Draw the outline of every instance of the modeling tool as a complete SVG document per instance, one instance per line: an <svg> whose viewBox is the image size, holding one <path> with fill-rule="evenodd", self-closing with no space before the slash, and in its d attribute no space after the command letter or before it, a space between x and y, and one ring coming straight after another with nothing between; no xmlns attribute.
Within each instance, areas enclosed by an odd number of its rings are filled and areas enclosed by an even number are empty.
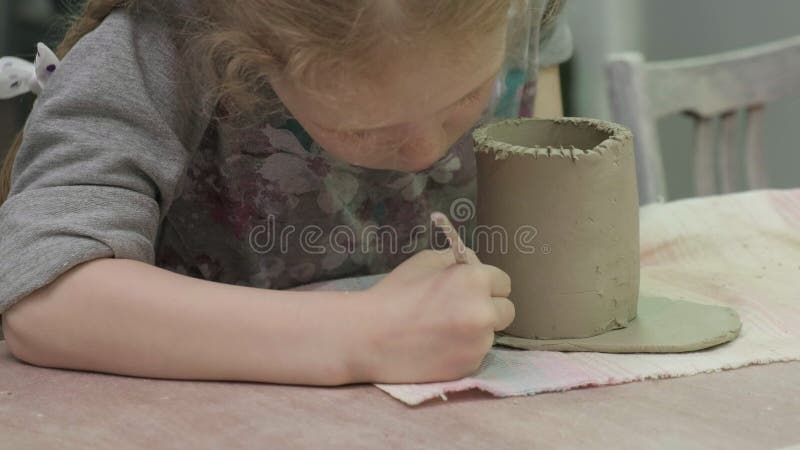
<svg viewBox="0 0 800 450"><path fill-rule="evenodd" d="M443 213L436 211L431 214L431 219L435 225L444 231L454 255L457 264L479 263L479 261L468 252L466 246L461 239L458 233L447 216Z"/></svg>

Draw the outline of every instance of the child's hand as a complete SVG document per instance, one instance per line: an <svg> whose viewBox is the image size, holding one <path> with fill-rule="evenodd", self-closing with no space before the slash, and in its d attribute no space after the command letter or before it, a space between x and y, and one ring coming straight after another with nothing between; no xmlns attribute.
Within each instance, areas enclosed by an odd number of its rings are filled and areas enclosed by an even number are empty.
<svg viewBox="0 0 800 450"><path fill-rule="evenodd" d="M396 382L405 383L443 381L463 377L475 371L493 344L494 331L505 329L514 319L514 306L507 298L510 292L510 279L507 274L496 267L482 264L455 264L452 251L426 250L407 260L366 292L369 314L364 317L367 332L366 348L360 351L355 369L357 378L374 382Z"/></svg>

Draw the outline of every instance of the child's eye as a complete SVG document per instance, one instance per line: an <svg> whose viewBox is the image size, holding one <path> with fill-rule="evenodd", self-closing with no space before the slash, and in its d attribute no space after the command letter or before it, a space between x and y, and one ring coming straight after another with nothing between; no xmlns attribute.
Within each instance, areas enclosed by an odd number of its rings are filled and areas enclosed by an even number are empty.
<svg viewBox="0 0 800 450"><path fill-rule="evenodd" d="M457 102L456 106L463 106L468 105L477 101L481 98L482 94L482 90L476 90L467 95Z"/></svg>

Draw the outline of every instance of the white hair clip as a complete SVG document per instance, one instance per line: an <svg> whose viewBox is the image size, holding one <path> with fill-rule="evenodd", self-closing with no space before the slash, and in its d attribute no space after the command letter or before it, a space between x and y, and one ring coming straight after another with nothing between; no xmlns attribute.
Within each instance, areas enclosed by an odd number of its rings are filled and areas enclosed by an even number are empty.
<svg viewBox="0 0 800 450"><path fill-rule="evenodd" d="M0 57L0 99L9 99L30 92L39 95L49 79L58 67L59 61L54 52L42 43L38 43L36 57L34 63L15 57Z"/></svg>

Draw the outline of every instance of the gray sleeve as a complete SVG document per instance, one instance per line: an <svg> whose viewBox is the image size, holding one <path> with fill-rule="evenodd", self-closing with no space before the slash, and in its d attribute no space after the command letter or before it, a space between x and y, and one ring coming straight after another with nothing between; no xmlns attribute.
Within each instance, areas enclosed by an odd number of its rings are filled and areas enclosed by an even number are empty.
<svg viewBox="0 0 800 450"><path fill-rule="evenodd" d="M154 244L160 223L172 203L192 149L197 148L208 120L187 96L191 89L179 61L177 47L166 25L153 15L115 11L94 31L82 39L64 58L36 103L26 125L23 144L14 163L10 196L0 210L0 314L31 292L49 283L73 266L97 258L125 258L154 264Z"/></svg>

